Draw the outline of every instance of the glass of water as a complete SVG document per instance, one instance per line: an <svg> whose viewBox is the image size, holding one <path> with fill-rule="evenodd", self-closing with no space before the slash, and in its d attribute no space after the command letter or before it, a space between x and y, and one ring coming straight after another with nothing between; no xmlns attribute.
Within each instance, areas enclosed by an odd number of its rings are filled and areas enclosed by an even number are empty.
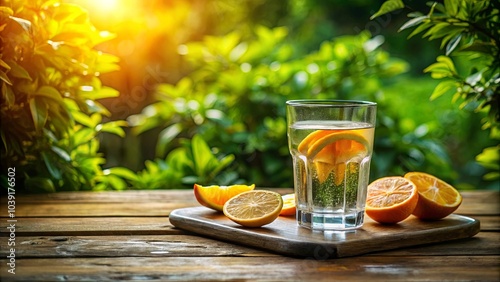
<svg viewBox="0 0 500 282"><path fill-rule="evenodd" d="M376 114L376 103L364 101L326 100L291 100L286 102L287 108L288 140L290 152L293 160L294 176L294 189L297 203L297 221L300 226L315 230L347 230L359 228L363 223L369 173L373 147L374 133Z"/></svg>

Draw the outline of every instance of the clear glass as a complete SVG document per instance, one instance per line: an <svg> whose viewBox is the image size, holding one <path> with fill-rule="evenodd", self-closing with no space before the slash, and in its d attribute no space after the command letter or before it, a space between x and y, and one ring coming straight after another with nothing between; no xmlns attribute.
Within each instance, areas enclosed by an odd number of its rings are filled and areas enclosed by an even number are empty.
<svg viewBox="0 0 500 282"><path fill-rule="evenodd" d="M326 100L292 100L287 102L288 144L293 161L294 177L294 189L297 203L297 221L300 226L315 230L347 230L359 228L363 223L369 173L372 154L376 113L376 103L360 101Z"/></svg>

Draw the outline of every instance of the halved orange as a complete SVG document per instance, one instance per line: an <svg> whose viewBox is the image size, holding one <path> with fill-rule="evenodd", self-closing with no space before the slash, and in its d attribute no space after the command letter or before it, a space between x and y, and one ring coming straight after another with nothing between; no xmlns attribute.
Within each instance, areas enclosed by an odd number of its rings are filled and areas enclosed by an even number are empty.
<svg viewBox="0 0 500 282"><path fill-rule="evenodd" d="M279 215L283 206L283 200L280 194L272 191L262 190L256 190L244 192L235 196L226 202L223 208L223 213L231 220L241 225L248 227L259 227L273 222Z"/></svg>
<svg viewBox="0 0 500 282"><path fill-rule="evenodd" d="M380 223L387 224L393 224L402 221L411 215L417 204L419 195L415 184L411 181L405 178L397 176L379 178L368 185L367 197L365 210L367 215L374 220Z"/></svg>
<svg viewBox="0 0 500 282"><path fill-rule="evenodd" d="M357 129L355 130L317 130L306 136L298 146L298 150L310 160L314 162L318 176L319 182L324 182L328 177L332 170L339 172L335 174L335 182L337 185L343 181L344 175L345 163L358 155L362 157L368 154L370 149L369 142L362 133L368 129Z"/></svg>
<svg viewBox="0 0 500 282"><path fill-rule="evenodd" d="M404 177L412 181L417 187L419 195L419 201L413 213L416 217L426 220L435 220L443 218L454 212L460 205L462 201L462 197L458 191L453 186L434 176L423 172L409 172Z"/></svg>
<svg viewBox="0 0 500 282"><path fill-rule="evenodd" d="M288 194L282 195L283 202L283 206L281 211L280 214L282 216L291 216L296 214L296 208L295 195L293 192L292 194Z"/></svg>
<svg viewBox="0 0 500 282"><path fill-rule="evenodd" d="M216 185L208 186L203 186L198 184L194 184L194 194L198 202L202 205L207 207L218 211L222 211L225 203L231 198L243 192L250 191L255 188L255 184L249 185L242 185L220 186Z"/></svg>

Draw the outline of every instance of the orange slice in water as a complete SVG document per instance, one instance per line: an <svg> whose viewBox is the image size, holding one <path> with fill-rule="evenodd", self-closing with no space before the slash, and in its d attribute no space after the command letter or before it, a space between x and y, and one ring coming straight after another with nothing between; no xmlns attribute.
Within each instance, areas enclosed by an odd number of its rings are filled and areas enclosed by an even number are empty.
<svg viewBox="0 0 500 282"><path fill-rule="evenodd" d="M367 139L363 136L362 131L367 129L362 129L358 130L317 130L311 133L302 140L298 147L299 152L305 155L308 159L313 161L316 167L319 181L323 182L327 179L331 172L335 170L335 184L338 185L343 181L345 172L346 162L358 155L362 158L369 153L370 147Z"/></svg>
<svg viewBox="0 0 500 282"><path fill-rule="evenodd" d="M243 192L250 191L255 188L255 184L249 185L242 185L220 186L216 185L208 186L203 186L198 184L194 184L194 194L198 202L202 205L215 210L219 211L223 211L223 207L226 202L231 198Z"/></svg>
<svg viewBox="0 0 500 282"><path fill-rule="evenodd" d="M462 201L462 197L458 191L451 185L432 175L420 172L409 172L404 177L412 181L417 187L419 195L419 201L413 213L416 217L426 220L435 220L443 218L454 212L460 205Z"/></svg>

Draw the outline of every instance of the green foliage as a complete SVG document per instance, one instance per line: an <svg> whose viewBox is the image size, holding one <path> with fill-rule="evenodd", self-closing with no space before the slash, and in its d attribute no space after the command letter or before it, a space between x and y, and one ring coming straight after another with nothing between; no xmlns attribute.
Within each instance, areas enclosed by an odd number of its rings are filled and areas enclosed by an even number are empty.
<svg viewBox="0 0 500 282"><path fill-rule="evenodd" d="M447 0L443 3L429 2L429 13L413 12L408 15L411 19L402 26L400 30L415 28L409 37L422 33L422 37L431 40L441 40L441 49L445 49L445 54L438 57L437 62L432 64L423 71L430 73L432 78L441 80L431 95L431 101L447 93L453 95L452 101L461 101L459 108L478 112L487 113L482 122L482 129L490 130L490 138L500 141L500 5L498 1ZM486 148L476 158L479 163L493 171L484 176L490 180L500 178L500 174L498 164L499 146ZM402 0L392 0L384 3L381 8L374 16L375 17L404 7ZM456 67L457 61L467 62ZM384 5L390 2L397 2L397 5Z"/></svg>
<svg viewBox="0 0 500 282"><path fill-rule="evenodd" d="M240 179L268 187L290 187L292 183L291 159L288 152L286 136L285 100L303 98L363 99L379 101L379 121L395 120L385 116L386 104L381 99L382 81L405 71L408 64L391 56L378 48L384 40L380 37L371 38L366 32L356 36L344 36L323 43L317 51L306 54L297 53L294 45L286 41L288 29L282 28L269 29L261 26L256 28L254 37L246 39L242 33L235 32L219 37L206 37L203 42L194 42L180 47L186 61L190 62L193 71L177 83L158 85L157 96L159 101L145 108L141 114L128 118L137 134L158 127L162 128L157 144L157 152L160 157L167 154L179 144L177 140L199 134L217 152L236 156L234 170ZM430 163L441 167L442 161L438 159L422 158L418 154L432 147L439 152L440 146L432 141L423 140L422 144L415 144L410 141L404 146L390 149L393 157L389 163L384 162L386 155L382 153L374 161L374 167L382 173L397 171L401 169L418 167ZM389 147L399 142L397 134L402 131L396 122L382 125L389 129L377 131L377 138L389 140L393 134L391 142L374 142Z"/></svg>
<svg viewBox="0 0 500 282"><path fill-rule="evenodd" d="M98 153L99 148L98 133L105 132L125 136L122 127L127 124L123 121L104 122L103 117L110 115L109 111L96 100L100 99L119 96L117 91L102 84L98 75L118 69L116 57L97 51L95 46L111 38L110 34L96 30L89 20L86 12L77 5L62 3L58 1L29 1L13 0L4 2L0 8L0 50L1 110L2 166L16 168L16 183L20 191L22 187L30 191L91 190L98 183L104 181L101 167L106 160ZM6 180L2 178L2 186L6 186Z"/></svg>
<svg viewBox="0 0 500 282"><path fill-rule="evenodd" d="M107 182L115 189L122 190L130 187L133 189L161 189L184 188L191 188L194 183L205 183L223 185L230 185L238 182L236 173L224 171L234 160L234 155L227 155L219 159L216 157L207 144L199 135L195 135L191 140L185 140L181 141L182 145L174 150L164 159L158 159L154 161L147 160L145 163L145 169L136 173L128 169L120 167L107 169L103 173L112 180ZM107 186L102 185L96 189L105 188Z"/></svg>

